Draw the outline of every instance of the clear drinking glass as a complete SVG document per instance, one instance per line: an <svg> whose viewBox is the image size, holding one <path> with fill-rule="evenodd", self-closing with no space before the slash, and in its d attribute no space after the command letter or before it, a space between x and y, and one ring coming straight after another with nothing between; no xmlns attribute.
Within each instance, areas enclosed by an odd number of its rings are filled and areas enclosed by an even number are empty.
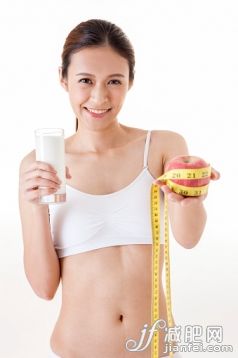
<svg viewBox="0 0 238 358"><path fill-rule="evenodd" d="M60 128L39 128L34 131L35 133L36 159L37 160L51 164L57 172L57 175L62 182L59 189L55 193L47 195L44 195L39 198L39 203L45 204L49 204L62 203L66 201L66 190L65 167L65 157L64 134L64 129ZM39 188L44 188L43 186Z"/></svg>

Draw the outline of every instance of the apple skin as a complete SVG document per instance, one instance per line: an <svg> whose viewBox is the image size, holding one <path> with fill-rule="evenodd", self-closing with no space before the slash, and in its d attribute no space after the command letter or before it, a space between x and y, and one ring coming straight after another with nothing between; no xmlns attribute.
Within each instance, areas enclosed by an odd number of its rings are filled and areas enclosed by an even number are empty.
<svg viewBox="0 0 238 358"><path fill-rule="evenodd" d="M172 159L167 163L166 162L165 171L166 172L173 169L192 169L208 167L209 165L206 161L199 157L195 156L191 156L181 155L182 156L177 156ZM208 178L194 179L170 179L175 183L185 186L190 187L198 187L207 185L210 181L210 177L206 177Z"/></svg>

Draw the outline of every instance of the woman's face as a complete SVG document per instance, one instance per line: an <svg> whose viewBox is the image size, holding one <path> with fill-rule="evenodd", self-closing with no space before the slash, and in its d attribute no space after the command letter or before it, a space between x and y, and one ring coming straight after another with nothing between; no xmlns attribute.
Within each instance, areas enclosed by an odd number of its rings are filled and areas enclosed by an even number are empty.
<svg viewBox="0 0 238 358"><path fill-rule="evenodd" d="M129 78L129 66L127 60L114 51L110 46L102 46L95 48L85 48L72 55L70 64L68 68L68 73L67 78L63 79L61 75L61 67L60 70L60 78L62 86L68 91L70 100L73 110L79 121L79 127L82 122L90 126L96 123L110 123L118 114L123 104L127 92L130 87Z"/></svg>

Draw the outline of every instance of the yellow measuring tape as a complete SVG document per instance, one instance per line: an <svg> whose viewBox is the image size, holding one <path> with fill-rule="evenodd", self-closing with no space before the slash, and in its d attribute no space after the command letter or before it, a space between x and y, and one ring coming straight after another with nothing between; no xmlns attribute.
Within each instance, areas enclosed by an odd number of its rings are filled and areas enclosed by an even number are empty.
<svg viewBox="0 0 238 358"><path fill-rule="evenodd" d="M151 326L155 323L154 322L160 319L160 305L159 296L160 276L159 272L160 262L160 214L160 186L156 184L152 184L151 191L151 217L153 241L152 250L152 295ZM191 180L207 178L211 177L211 167L209 166L205 168L193 169L172 169L156 179L164 182L175 192L184 196L198 196L207 193L208 189L208 184L200 187L193 187L183 186L173 182L172 179L187 179ZM164 193L164 248L165 270L166 292L166 303L168 327L172 327L173 322L172 315L171 295L170 278L170 266L169 241L168 203L167 195ZM152 340L151 355L152 358L159 358L159 330L155 330ZM170 352L169 356L173 358L173 352Z"/></svg>

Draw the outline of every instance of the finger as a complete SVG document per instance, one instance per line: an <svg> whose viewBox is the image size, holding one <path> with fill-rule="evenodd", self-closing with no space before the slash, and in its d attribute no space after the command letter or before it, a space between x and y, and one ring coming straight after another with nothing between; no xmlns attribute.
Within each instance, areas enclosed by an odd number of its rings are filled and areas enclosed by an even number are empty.
<svg viewBox="0 0 238 358"><path fill-rule="evenodd" d="M169 200L179 202L185 198L183 196L176 193L165 184L163 182L162 185L161 184L160 188L167 196Z"/></svg>
<svg viewBox="0 0 238 358"><path fill-rule="evenodd" d="M61 181L59 177L55 174L41 170L36 170L34 171L26 174L22 177L21 181L22 185L30 189L36 186L48 186L55 187L55 185L57 185L61 184Z"/></svg>
<svg viewBox="0 0 238 358"><path fill-rule="evenodd" d="M34 190L34 188L44 187L47 188L52 188L59 189L60 187L60 183L55 181L38 177L36 178L30 179L25 182L24 189L28 191L30 190Z"/></svg>
<svg viewBox="0 0 238 358"><path fill-rule="evenodd" d="M190 196L186 197L173 192L172 192L167 195L167 196L170 201L180 203L184 206L190 205L193 204L197 204L195 205L202 203L205 199L207 197L207 193L203 195L197 196Z"/></svg>
<svg viewBox="0 0 238 358"><path fill-rule="evenodd" d="M168 192L172 192L170 188L169 188L165 182L158 180L154 180L153 184L156 185L158 185L160 188L161 189L165 192L168 193Z"/></svg>
<svg viewBox="0 0 238 358"><path fill-rule="evenodd" d="M162 185L166 185L167 184L163 181L156 179L153 181L153 184L156 184L162 186Z"/></svg>
<svg viewBox="0 0 238 358"><path fill-rule="evenodd" d="M48 195L52 194L58 190L59 189L53 188L37 188L37 189L29 191L25 191L25 196L26 200L31 201L33 202L38 201L41 196Z"/></svg>
<svg viewBox="0 0 238 358"><path fill-rule="evenodd" d="M183 206L196 205L200 205L204 200L207 196L207 194L203 194L205 195L201 195L196 197L186 197L182 203L181 201L181 205Z"/></svg>
<svg viewBox="0 0 238 358"><path fill-rule="evenodd" d="M59 184L62 182L55 172L52 172L37 168L36 170L30 171L25 172L22 178L23 182L29 182L27 183L28 185L30 180L32 184L32 180L35 181L36 186L40 184L39 181L39 180L43 179Z"/></svg>
<svg viewBox="0 0 238 358"><path fill-rule="evenodd" d="M212 167L211 170L211 179L214 180L218 180L220 177L220 173Z"/></svg>
<svg viewBox="0 0 238 358"><path fill-rule="evenodd" d="M162 191L166 194L173 193L173 191L166 185L164 185L160 187Z"/></svg>
<svg viewBox="0 0 238 358"><path fill-rule="evenodd" d="M34 161L34 162L30 164L29 169L25 172L27 173L38 169L48 171L53 173L57 173L57 172L54 167L50 164L45 162L39 161Z"/></svg>
<svg viewBox="0 0 238 358"><path fill-rule="evenodd" d="M168 201L169 200L173 202L178 202L176 203L183 201L184 199L184 197L183 196L176 193L172 191L171 192L167 194Z"/></svg>

